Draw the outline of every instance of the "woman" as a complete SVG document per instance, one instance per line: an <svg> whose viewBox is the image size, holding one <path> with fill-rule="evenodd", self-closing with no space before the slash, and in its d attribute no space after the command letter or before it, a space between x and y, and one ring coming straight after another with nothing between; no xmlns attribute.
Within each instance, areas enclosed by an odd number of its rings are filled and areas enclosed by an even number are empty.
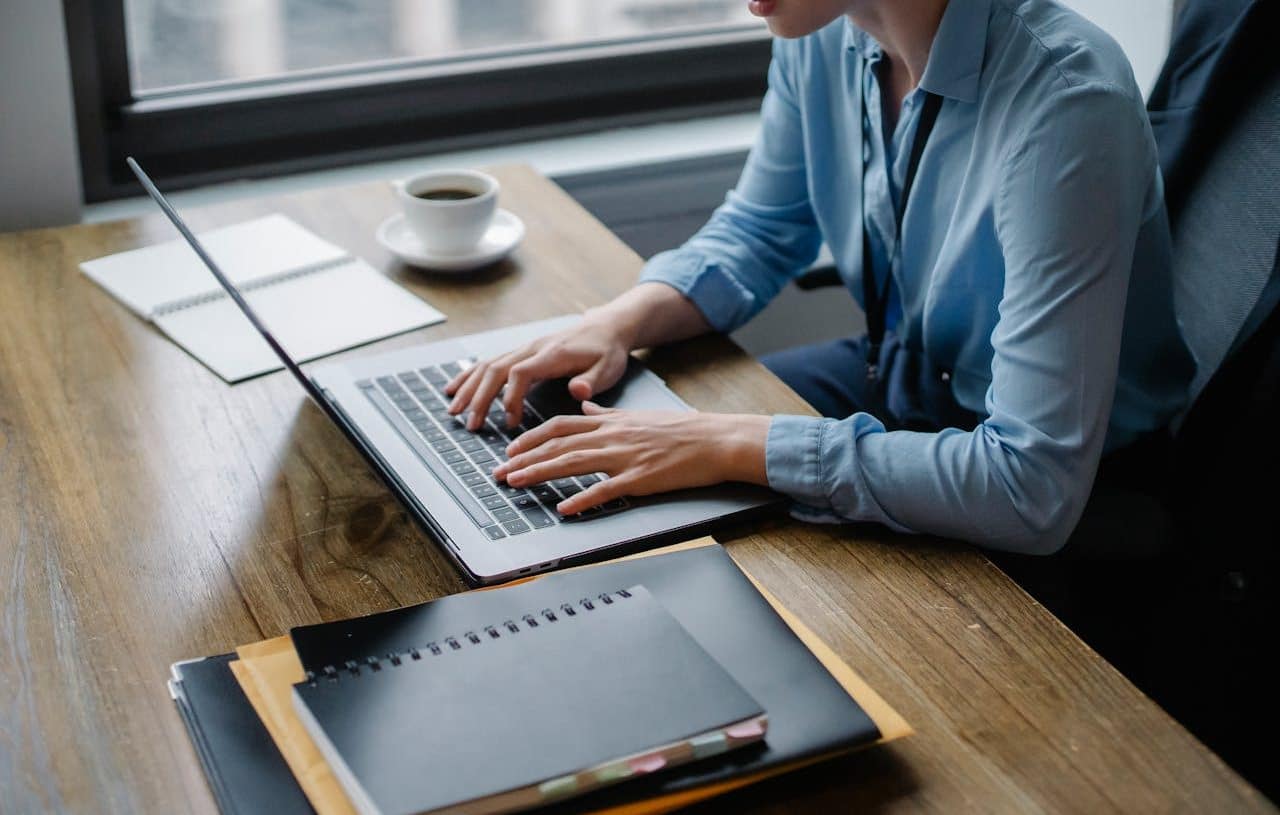
<svg viewBox="0 0 1280 815"><path fill-rule="evenodd" d="M516 487L598 470L612 477L558 505L566 515L610 499L732 480L765 484L793 498L801 518L879 522L897 530L938 534L1015 552L1050 553L1062 547L1080 517L1101 457L1165 426L1182 402L1191 364L1177 332L1168 278L1169 238L1155 151L1141 98L1126 59L1109 37L1049 0L751 0L748 5L777 34L760 132L738 185L707 225L682 248L652 258L634 289L586 315L578 326L467 370L449 385L454 413L470 411L476 424L499 392L512 422L532 381L570 375L570 393L583 401L618 381L628 351L742 325L809 264L825 239L847 286L868 312L868 336L779 354L765 362L827 418L608 411L584 401L584 416L556 418L513 442L510 461L494 472Z"/></svg>

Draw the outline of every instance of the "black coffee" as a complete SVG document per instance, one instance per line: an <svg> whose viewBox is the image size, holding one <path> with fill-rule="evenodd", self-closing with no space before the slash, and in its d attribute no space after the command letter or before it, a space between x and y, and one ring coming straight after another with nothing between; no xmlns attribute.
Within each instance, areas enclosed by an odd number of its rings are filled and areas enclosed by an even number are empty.
<svg viewBox="0 0 1280 815"><path fill-rule="evenodd" d="M467 190L456 188L443 188L426 190L413 194L418 198L426 200L441 201L463 200L477 197L477 193Z"/></svg>

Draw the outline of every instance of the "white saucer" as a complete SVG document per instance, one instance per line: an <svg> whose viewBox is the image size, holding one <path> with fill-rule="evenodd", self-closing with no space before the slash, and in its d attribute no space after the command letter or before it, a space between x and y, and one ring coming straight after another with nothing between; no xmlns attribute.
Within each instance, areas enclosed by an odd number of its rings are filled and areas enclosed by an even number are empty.
<svg viewBox="0 0 1280 815"><path fill-rule="evenodd" d="M476 246L467 252L446 254L432 251L410 230L402 214L393 215L381 224L376 233L377 240L404 263L434 271L447 272L464 272L492 264L504 258L519 245L525 234L525 227L520 218L499 207L488 230Z"/></svg>

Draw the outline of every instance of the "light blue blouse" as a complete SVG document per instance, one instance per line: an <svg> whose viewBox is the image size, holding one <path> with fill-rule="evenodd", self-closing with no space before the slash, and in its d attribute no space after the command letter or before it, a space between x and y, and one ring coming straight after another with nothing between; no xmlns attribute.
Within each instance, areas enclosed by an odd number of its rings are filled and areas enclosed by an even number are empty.
<svg viewBox="0 0 1280 815"><path fill-rule="evenodd" d="M649 261L640 280L668 283L691 299L716 329L727 332L746 322L812 262L825 239L851 295L861 301L863 182L872 240L871 270L883 276L893 257L889 330L950 374L955 400L986 418L974 431L890 432L875 417L861 412L843 420L774 416L765 451L770 486L796 499L798 514L815 520L878 521L896 530L938 534L1015 552L1047 553L1060 549L1081 516L1101 455L1166 424L1183 403L1192 368L1174 318L1169 273L1170 240L1155 149L1140 92L1119 46L1093 25L1048 0L950 0L919 86L905 101L895 132L883 133L878 85L869 66L880 56L879 45L844 18L801 40L776 40L759 136L737 186L703 229L682 247ZM893 253L894 202L902 183L924 90L944 97L905 215L901 252ZM861 86L868 100L865 134Z"/></svg>

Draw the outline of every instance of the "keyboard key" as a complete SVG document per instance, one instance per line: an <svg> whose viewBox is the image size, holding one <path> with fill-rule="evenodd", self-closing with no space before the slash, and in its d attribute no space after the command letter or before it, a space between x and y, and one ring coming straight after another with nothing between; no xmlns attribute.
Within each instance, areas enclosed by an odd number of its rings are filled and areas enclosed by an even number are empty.
<svg viewBox="0 0 1280 815"><path fill-rule="evenodd" d="M536 500L531 495L524 493L515 496L511 498L512 504L517 508L523 510L533 509L537 508L538 504Z"/></svg>
<svg viewBox="0 0 1280 815"><path fill-rule="evenodd" d="M439 366L445 375L447 377L451 379L461 373L461 366L456 362L446 362Z"/></svg>
<svg viewBox="0 0 1280 815"><path fill-rule="evenodd" d="M478 498L482 499L489 496L497 495L497 490L492 486L487 483L471 488L471 492Z"/></svg>
<svg viewBox="0 0 1280 815"><path fill-rule="evenodd" d="M477 462L476 467L487 476L491 477L494 470L498 466L498 461L489 461L485 462Z"/></svg>
<svg viewBox="0 0 1280 815"><path fill-rule="evenodd" d="M481 442L475 438L467 438L467 439L460 440L458 447L464 452L469 453L474 453L481 450L483 446Z"/></svg>
<svg viewBox="0 0 1280 815"><path fill-rule="evenodd" d="M513 499L518 496L527 495L527 493L522 489L510 486L504 483L497 485L497 487L500 493L508 497Z"/></svg>
<svg viewBox="0 0 1280 815"><path fill-rule="evenodd" d="M523 514L526 520L536 529L546 528L553 525L555 521L540 509L532 509L524 512Z"/></svg>
<svg viewBox="0 0 1280 815"><path fill-rule="evenodd" d="M531 488L530 491L538 500L544 503L557 503L560 499L559 494L552 488L548 485L542 484Z"/></svg>
<svg viewBox="0 0 1280 815"><path fill-rule="evenodd" d="M433 424L427 429L423 430L423 434L428 442L434 442L447 439L447 436Z"/></svg>
<svg viewBox="0 0 1280 815"><path fill-rule="evenodd" d="M473 487L486 484L487 480L483 474L478 472L474 472L460 478L467 487Z"/></svg>
<svg viewBox="0 0 1280 815"><path fill-rule="evenodd" d="M504 507L492 512L494 518L501 522L505 522L518 519L519 517L515 510L508 507Z"/></svg>
<svg viewBox="0 0 1280 815"><path fill-rule="evenodd" d="M611 512L625 509L628 505L623 499L615 499L605 503L601 506L601 510L607 512Z"/></svg>
<svg viewBox="0 0 1280 815"><path fill-rule="evenodd" d="M601 481L602 480L599 476L592 474L579 476L577 480L585 488Z"/></svg>
<svg viewBox="0 0 1280 815"><path fill-rule="evenodd" d="M503 526L509 535L514 535L526 532L531 531L531 527L522 520L515 520L504 522Z"/></svg>
<svg viewBox="0 0 1280 815"><path fill-rule="evenodd" d="M447 438L442 438L432 443L432 448L442 454L456 449L456 445L452 441Z"/></svg>
<svg viewBox="0 0 1280 815"><path fill-rule="evenodd" d="M491 540L499 540L507 535L500 525L494 523L494 525L483 528L485 532Z"/></svg>
<svg viewBox="0 0 1280 815"><path fill-rule="evenodd" d="M561 488L560 491L566 499L583 491L582 488L575 485Z"/></svg>
<svg viewBox="0 0 1280 815"><path fill-rule="evenodd" d="M465 460L465 456L460 450L454 449L441 452L441 456L446 463L452 465Z"/></svg>
<svg viewBox="0 0 1280 815"><path fill-rule="evenodd" d="M495 494L485 498L482 500L482 504L489 510L498 510L506 507L507 505L503 497Z"/></svg>
<svg viewBox="0 0 1280 815"><path fill-rule="evenodd" d="M388 376L383 376L376 379L377 384L385 390L398 389L399 387L398 383L395 378Z"/></svg>
<svg viewBox="0 0 1280 815"><path fill-rule="evenodd" d="M431 385L443 386L449 381L446 375L436 367L421 368L419 372Z"/></svg>
<svg viewBox="0 0 1280 815"><path fill-rule="evenodd" d="M563 478L551 481L550 484L562 492L567 488L578 486L575 480L571 478Z"/></svg>
<svg viewBox="0 0 1280 815"><path fill-rule="evenodd" d="M485 449L482 449L478 452L472 453L472 461L478 465L483 465L492 463L496 465L496 461L492 455Z"/></svg>
<svg viewBox="0 0 1280 815"><path fill-rule="evenodd" d="M474 435L464 426L459 427L455 426L447 426L446 429L449 435L454 439L460 442L466 440L470 440ZM460 417L451 417L451 422L456 420L461 421Z"/></svg>
<svg viewBox="0 0 1280 815"><path fill-rule="evenodd" d="M476 472L475 467L468 461L464 460L457 463L451 464L450 467L456 475L461 476Z"/></svg>
<svg viewBox="0 0 1280 815"><path fill-rule="evenodd" d="M411 386L419 382L417 375L411 371L406 371L398 374L397 378L403 383L408 386Z"/></svg>
<svg viewBox="0 0 1280 815"><path fill-rule="evenodd" d="M415 396L417 396L420 402L428 409L436 409L446 407L442 401L432 394L425 392L419 393L415 391Z"/></svg>

